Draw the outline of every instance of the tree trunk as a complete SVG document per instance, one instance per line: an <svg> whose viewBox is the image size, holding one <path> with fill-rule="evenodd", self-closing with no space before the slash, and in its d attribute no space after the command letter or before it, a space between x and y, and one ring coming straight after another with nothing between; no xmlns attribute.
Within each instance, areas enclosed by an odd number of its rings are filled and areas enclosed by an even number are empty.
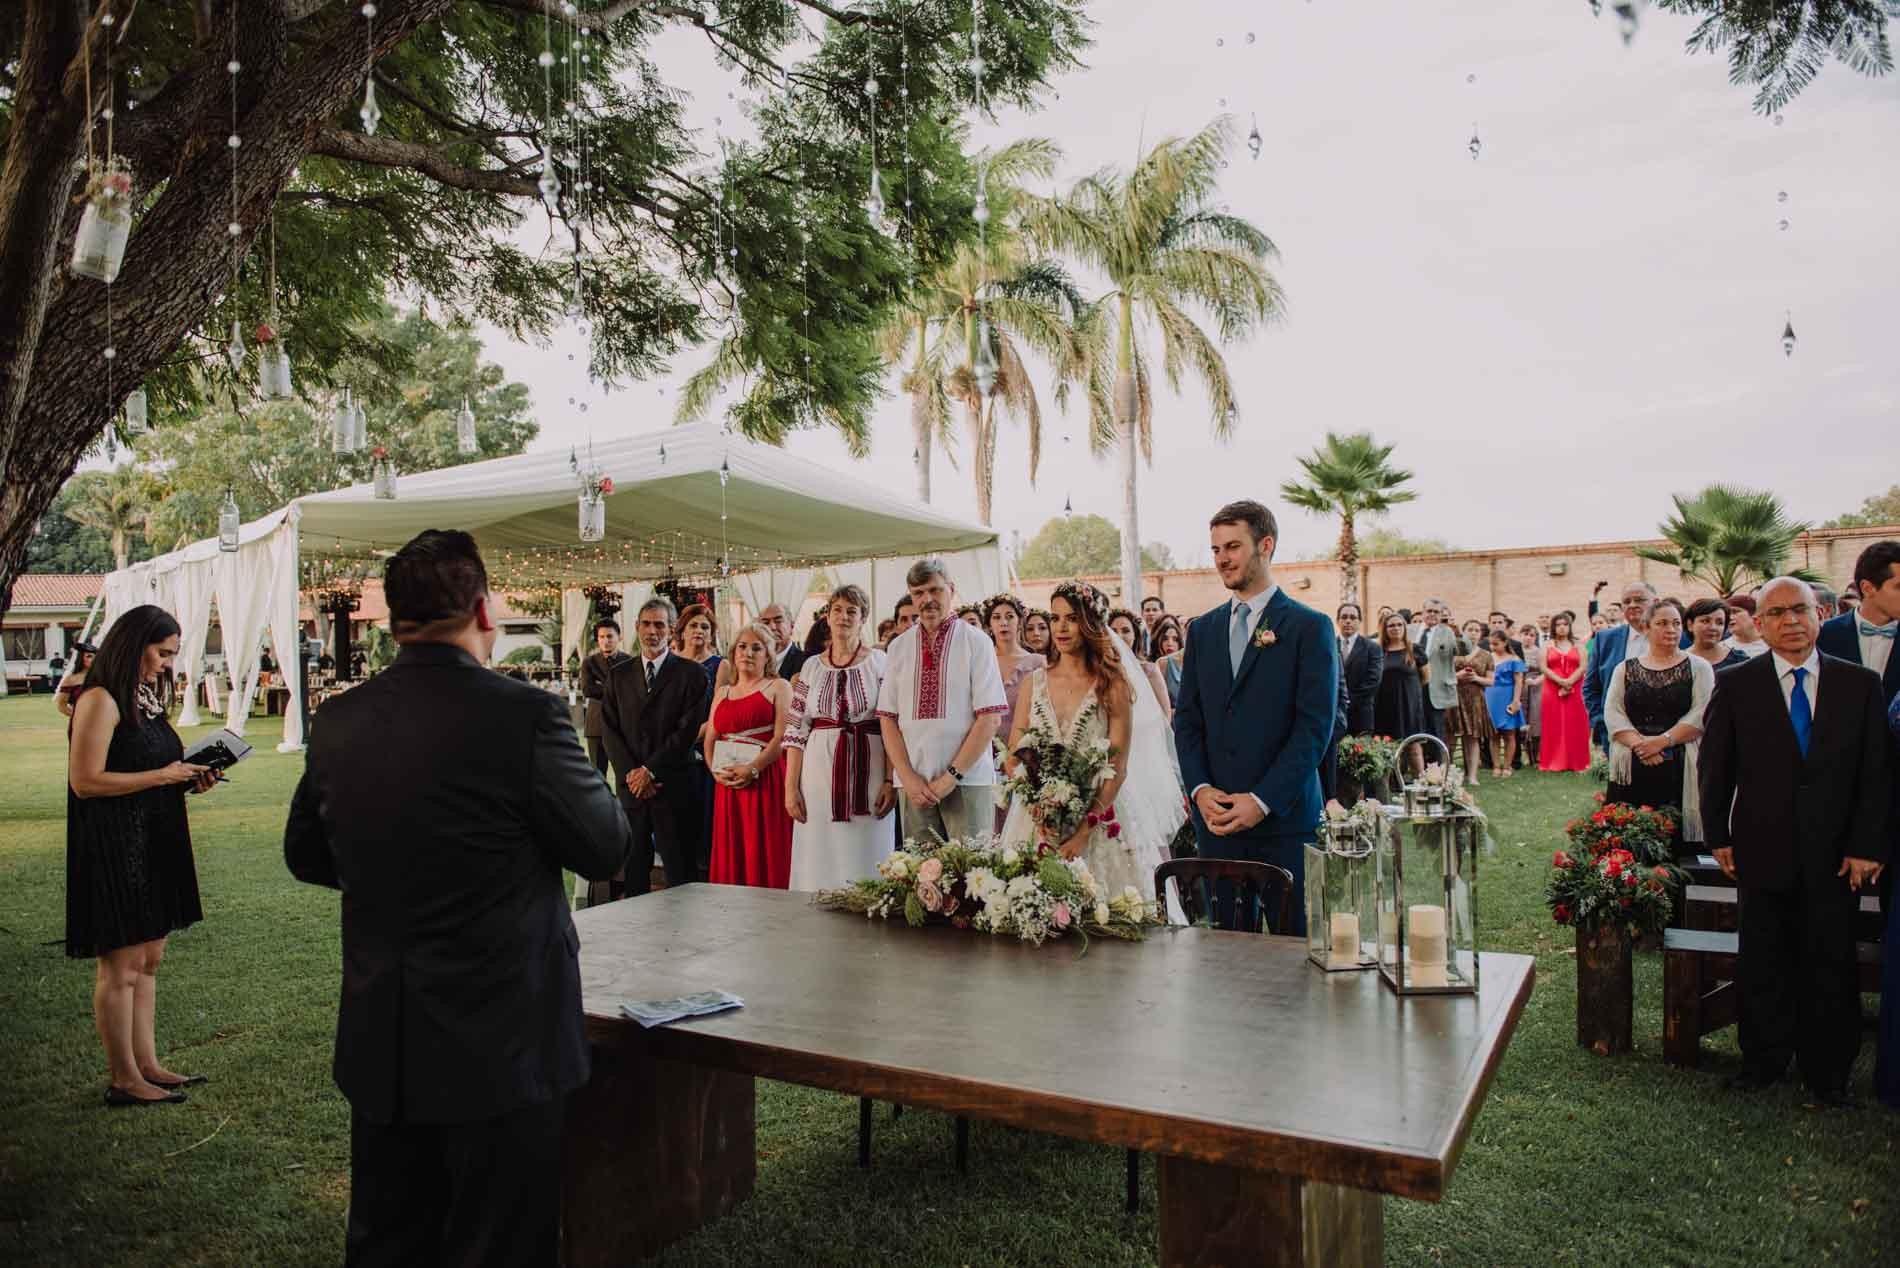
<svg viewBox="0 0 1900 1268"><path fill-rule="evenodd" d="M1355 517L1351 511L1342 511L1338 552L1341 575L1340 603L1359 603L1357 567L1358 557L1356 546Z"/></svg>
<svg viewBox="0 0 1900 1268"><path fill-rule="evenodd" d="M111 548L114 556L116 569L122 571L127 568L129 561L129 535L127 530L121 527L113 530L110 540Z"/></svg>
<svg viewBox="0 0 1900 1268"><path fill-rule="evenodd" d="M976 429L978 437L977 451L974 462L976 473L976 499L979 522L987 527L992 523L993 479L997 424L994 401L986 402L979 398L975 406Z"/></svg>
<svg viewBox="0 0 1900 1268"><path fill-rule="evenodd" d="M929 504L931 500L931 463L933 436L930 424L930 408L925 386L920 384L911 394L911 423L913 431L916 495L920 504Z"/></svg>
<svg viewBox="0 0 1900 1268"><path fill-rule="evenodd" d="M1628 932L1620 925L1606 924L1591 928L1577 928L1577 1043L1603 1057L1632 1050L1633 1011L1632 944Z"/></svg>
<svg viewBox="0 0 1900 1268"><path fill-rule="evenodd" d="M1120 439L1123 487L1121 534L1121 607L1138 612L1142 596L1138 525L1137 480L1139 436L1139 407L1134 369L1132 301L1124 294L1120 299L1120 324L1114 397L1115 420Z"/></svg>
<svg viewBox="0 0 1900 1268"><path fill-rule="evenodd" d="M149 170L133 173L143 189L164 186L133 226L123 272L111 291L114 311L112 391L104 391L105 289L98 282L64 275L60 256L68 246L74 159L82 156L86 113L79 55L82 6L49 2L29 4L5 165L0 174L0 611L3 615L37 520L134 386L168 359L223 297L290 173L329 123L353 104L362 91L365 50L355 9L323 9L298 24L305 40L292 60L284 8L271 4L249 7L238 29L240 150L188 142L205 131L197 113L209 82L226 101L228 46L220 39L203 49L172 105L157 102L135 122L149 143ZM380 57L451 7L456 0L383 0L368 55ZM233 154L236 160L238 237L231 237ZM217 30L229 7L208 3ZM145 154L130 134L122 151ZM113 12L123 21L129 7L114 1Z"/></svg>

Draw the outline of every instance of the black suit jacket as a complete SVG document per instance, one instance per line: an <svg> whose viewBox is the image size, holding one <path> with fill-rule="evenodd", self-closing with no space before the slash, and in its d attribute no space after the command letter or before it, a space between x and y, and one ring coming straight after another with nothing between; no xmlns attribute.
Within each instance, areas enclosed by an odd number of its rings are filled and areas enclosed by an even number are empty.
<svg viewBox="0 0 1900 1268"><path fill-rule="evenodd" d="M602 701L602 737L616 775L615 787L624 803L636 802L625 786L626 775L644 766L670 793L686 793L693 771L689 761L698 739L698 729L706 717L711 688L702 665L677 654L670 654L662 661L652 690L646 686L644 660L637 654L614 666L608 675Z"/></svg>
<svg viewBox="0 0 1900 1268"><path fill-rule="evenodd" d="M582 660L580 676L580 691L586 702L585 707L583 733L587 738L599 738L602 734L600 716L607 675L612 667L629 658L626 653L617 651L610 655L596 651Z"/></svg>
<svg viewBox="0 0 1900 1268"><path fill-rule="evenodd" d="M1706 711L1699 753L1699 792L1708 849L1731 847L1739 885L1772 891L1822 883L1836 874L1844 855L1885 863L1889 853L1887 737L1878 679L1868 670L1824 654L1820 658L1818 701L1807 757L1801 755L1780 686L1778 662L1771 652L1720 673Z"/></svg>
<svg viewBox="0 0 1900 1268"><path fill-rule="evenodd" d="M570 724L564 699L486 669L460 649L441 644L411 644L384 673L323 705L285 831L285 861L298 880L341 889L343 979L334 1064L335 1081L356 1110L375 1123L455 1123L479 1120L552 1099L586 1082L590 1065L582 1025L577 936L563 882L563 866L590 878L607 878L622 866L632 838L624 815L586 758Z"/></svg>
<svg viewBox="0 0 1900 1268"><path fill-rule="evenodd" d="M1350 734L1370 734L1374 729L1374 706L1383 671L1383 652L1376 642L1362 635L1357 638L1342 665L1342 673L1349 697L1347 729Z"/></svg>
<svg viewBox="0 0 1900 1268"><path fill-rule="evenodd" d="M810 654L801 645L794 643L786 652L784 660L778 667L777 672L778 676L789 681L796 679L804 662L808 659Z"/></svg>

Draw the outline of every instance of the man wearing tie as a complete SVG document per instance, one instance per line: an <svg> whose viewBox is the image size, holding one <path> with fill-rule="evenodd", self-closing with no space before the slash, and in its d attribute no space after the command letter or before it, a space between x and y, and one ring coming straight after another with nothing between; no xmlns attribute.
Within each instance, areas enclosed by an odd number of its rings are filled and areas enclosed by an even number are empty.
<svg viewBox="0 0 1900 1268"><path fill-rule="evenodd" d="M1589 644L1583 688L1584 699L1592 730L1592 737L1598 748L1608 751L1609 743L1604 717L1604 706L1613 672L1626 658L1640 653L1644 644L1638 626L1650 602L1656 598L1654 587L1639 580L1627 583L1623 588L1621 607L1622 621L1598 632Z"/></svg>
<svg viewBox="0 0 1900 1268"><path fill-rule="evenodd" d="M1858 558L1849 592L1858 600L1858 611L1846 608L1822 626L1817 644L1823 654L1859 664L1881 677L1883 699L1889 710L1900 691L1900 657L1893 654L1900 618L1900 541L1882 540L1867 547ZM1885 920L1883 982L1875 1087L1881 1101L1900 1109L1900 902L1896 902L1892 876L1884 876L1881 895ZM1893 793L1889 834L1900 834L1900 741L1889 732L1889 781Z"/></svg>
<svg viewBox="0 0 1900 1268"><path fill-rule="evenodd" d="M1356 735L1371 734L1374 728L1374 704L1383 670L1383 653L1376 642L1360 633L1361 611L1359 604L1348 602L1337 608L1337 627L1339 632L1340 662L1349 702L1347 710L1347 732Z"/></svg>
<svg viewBox="0 0 1900 1268"><path fill-rule="evenodd" d="M580 677L581 693L585 700L583 730L590 759L601 774L607 774L608 757L602 738L601 713L606 681L613 667L629 658L619 650L620 626L612 619L602 619L593 627L598 650L582 661Z"/></svg>
<svg viewBox="0 0 1900 1268"><path fill-rule="evenodd" d="M710 685L700 664L670 653L667 646L678 614L669 600L656 596L640 607L635 623L639 654L612 667L603 695L602 733L618 782L616 786L634 836L624 875L590 887L590 904L649 893L652 859L657 845L669 887L704 878L695 867L705 833L700 789L689 761L708 708Z"/></svg>
<svg viewBox="0 0 1900 1268"><path fill-rule="evenodd" d="M1699 776L1707 846L1739 889L1739 1038L1745 1066L1731 1085L1752 1092L1781 1080L1793 1058L1811 1092L1825 1104L1847 1104L1847 1082L1860 1040L1855 928L1859 894L1877 881L1888 856L1891 769L1880 681L1869 669L1818 652L1816 602L1808 583L1782 576L1764 585L1757 599L1759 624L1771 652L1720 674L1705 714Z"/></svg>

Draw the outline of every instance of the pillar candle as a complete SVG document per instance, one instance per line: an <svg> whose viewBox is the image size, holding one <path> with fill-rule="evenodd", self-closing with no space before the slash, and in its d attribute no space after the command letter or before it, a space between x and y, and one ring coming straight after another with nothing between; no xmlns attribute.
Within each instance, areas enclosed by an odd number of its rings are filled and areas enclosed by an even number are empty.
<svg viewBox="0 0 1900 1268"><path fill-rule="evenodd" d="M1408 939L1411 962L1409 976L1410 984L1420 986L1448 986L1446 912L1442 906L1427 904L1411 905L1408 910Z"/></svg>
<svg viewBox="0 0 1900 1268"><path fill-rule="evenodd" d="M1330 956L1336 962L1357 963L1359 954L1359 921L1356 912L1335 912L1330 915Z"/></svg>

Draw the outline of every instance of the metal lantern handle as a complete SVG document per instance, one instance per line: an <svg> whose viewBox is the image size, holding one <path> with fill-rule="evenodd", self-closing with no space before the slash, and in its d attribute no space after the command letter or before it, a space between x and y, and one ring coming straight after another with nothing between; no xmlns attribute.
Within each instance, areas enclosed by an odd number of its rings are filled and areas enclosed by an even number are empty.
<svg viewBox="0 0 1900 1268"><path fill-rule="evenodd" d="M1452 753L1445 741L1433 733L1421 732L1407 737L1399 742L1394 754L1394 768L1403 771L1402 758L1407 748L1417 742L1428 741L1436 745L1442 756L1441 765L1448 771L1452 764Z"/></svg>

